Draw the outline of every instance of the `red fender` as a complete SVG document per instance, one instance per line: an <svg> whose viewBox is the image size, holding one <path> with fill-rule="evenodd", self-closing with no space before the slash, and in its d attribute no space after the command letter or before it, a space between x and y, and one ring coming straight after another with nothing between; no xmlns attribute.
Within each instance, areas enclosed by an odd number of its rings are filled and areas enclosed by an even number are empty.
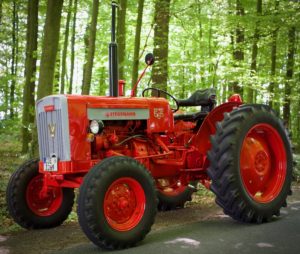
<svg viewBox="0 0 300 254"><path fill-rule="evenodd" d="M217 107L207 115L202 124L197 134L193 140L193 144L200 154L204 155L204 164L203 169L206 169L209 165L209 164L206 158L207 154L211 147L210 139L211 135L214 135L216 131L216 123L223 120L224 116L224 113L232 111L234 108L238 107L243 103L240 101L229 101L231 102L224 103Z"/></svg>

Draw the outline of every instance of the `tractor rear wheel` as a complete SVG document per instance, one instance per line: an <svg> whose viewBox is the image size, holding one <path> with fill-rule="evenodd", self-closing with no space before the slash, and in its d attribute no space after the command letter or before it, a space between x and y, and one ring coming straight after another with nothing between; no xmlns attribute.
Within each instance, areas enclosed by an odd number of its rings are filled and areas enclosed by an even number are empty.
<svg viewBox="0 0 300 254"><path fill-rule="evenodd" d="M43 185L43 175L38 172L38 160L31 160L26 162L17 169L11 177L7 187L6 196L9 213L13 218L16 223L25 228L31 229L32 228L36 229L41 228L49 228L58 226L67 218L72 209L74 201L74 190L68 188L50 187L46 197L42 197L39 195Z"/></svg>
<svg viewBox="0 0 300 254"><path fill-rule="evenodd" d="M226 114L223 121L217 124L217 129L216 133L211 140L212 147L208 154L210 165L208 169L208 174L212 180L211 189L216 195L216 203L221 206L226 214L239 221L259 223L270 220L273 215L279 216L281 207L286 205L286 201L287 195L291 194L291 190L292 168L293 164L291 146L286 129L281 121L269 107L262 105L244 105Z"/></svg>
<svg viewBox="0 0 300 254"><path fill-rule="evenodd" d="M183 208L186 202L192 200L192 195L195 191L197 186L197 182L192 182L188 185L182 183L179 178L164 178L162 179L158 179L156 180L156 184L158 191L158 200L159 198L158 209L160 211L166 211L173 210L179 208Z"/></svg>
<svg viewBox="0 0 300 254"><path fill-rule="evenodd" d="M93 167L86 176L80 189L78 201L78 217L81 228L87 236L92 242L100 247L107 249L122 249L130 247L141 241L150 230L153 224L157 209L157 198L153 178L145 167L134 159L127 157L109 157Z"/></svg>

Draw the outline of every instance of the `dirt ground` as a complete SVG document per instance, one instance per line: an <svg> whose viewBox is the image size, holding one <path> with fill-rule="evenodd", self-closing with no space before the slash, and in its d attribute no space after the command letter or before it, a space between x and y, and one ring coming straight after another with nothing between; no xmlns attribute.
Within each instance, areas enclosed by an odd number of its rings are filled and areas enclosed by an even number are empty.
<svg viewBox="0 0 300 254"><path fill-rule="evenodd" d="M63 224L62 226L53 229L45 230L38 230L30 231L24 230L4 235L0 235L0 254L19 254L23 253L30 254L41 254L54 253L65 248L69 248L84 243L88 243L89 241L82 232L77 222L71 222ZM211 197L203 201L199 202L199 200L190 203L186 208L173 211L158 213L155 224L153 226L150 234L154 232L170 226L178 226L198 221L213 220L219 219L225 216L220 208L213 202ZM288 198L288 203L290 203L300 199L300 185L293 185L293 195Z"/></svg>

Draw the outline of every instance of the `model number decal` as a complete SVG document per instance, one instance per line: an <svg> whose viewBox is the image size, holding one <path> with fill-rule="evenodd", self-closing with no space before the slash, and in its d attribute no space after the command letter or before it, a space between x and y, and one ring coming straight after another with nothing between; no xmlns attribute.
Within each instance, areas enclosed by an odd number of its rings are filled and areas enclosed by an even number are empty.
<svg viewBox="0 0 300 254"><path fill-rule="evenodd" d="M95 119L98 120L145 120L149 119L149 109L129 108L116 108L112 109L102 108L88 108L88 118L91 120Z"/></svg>

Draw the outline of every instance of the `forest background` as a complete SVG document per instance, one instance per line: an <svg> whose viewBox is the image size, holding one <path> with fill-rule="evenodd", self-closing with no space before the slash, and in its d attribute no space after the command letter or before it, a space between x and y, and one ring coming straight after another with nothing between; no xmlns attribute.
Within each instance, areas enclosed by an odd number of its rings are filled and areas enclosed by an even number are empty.
<svg viewBox="0 0 300 254"><path fill-rule="evenodd" d="M231 94L240 93L246 103L264 103L274 108L290 130L292 141L297 151L300 147L300 0L119 0L119 8L117 18L117 41L119 45L119 78L126 80L127 95L144 67L144 57L147 52L153 52L157 61L150 72L149 70L138 91L138 97L151 79L150 85L166 90L177 98L186 98L196 90L213 87L217 90L218 103L225 102ZM0 154L1 158L0 191L0 203L4 204L4 194L8 177L21 160L33 156L36 144L32 139L32 133L34 129L34 109L36 100L50 94L78 94L107 95L109 90L108 85L108 45L110 41L111 11L111 0L0 0ZM5 217L6 213L0 211L0 222Z"/></svg>

